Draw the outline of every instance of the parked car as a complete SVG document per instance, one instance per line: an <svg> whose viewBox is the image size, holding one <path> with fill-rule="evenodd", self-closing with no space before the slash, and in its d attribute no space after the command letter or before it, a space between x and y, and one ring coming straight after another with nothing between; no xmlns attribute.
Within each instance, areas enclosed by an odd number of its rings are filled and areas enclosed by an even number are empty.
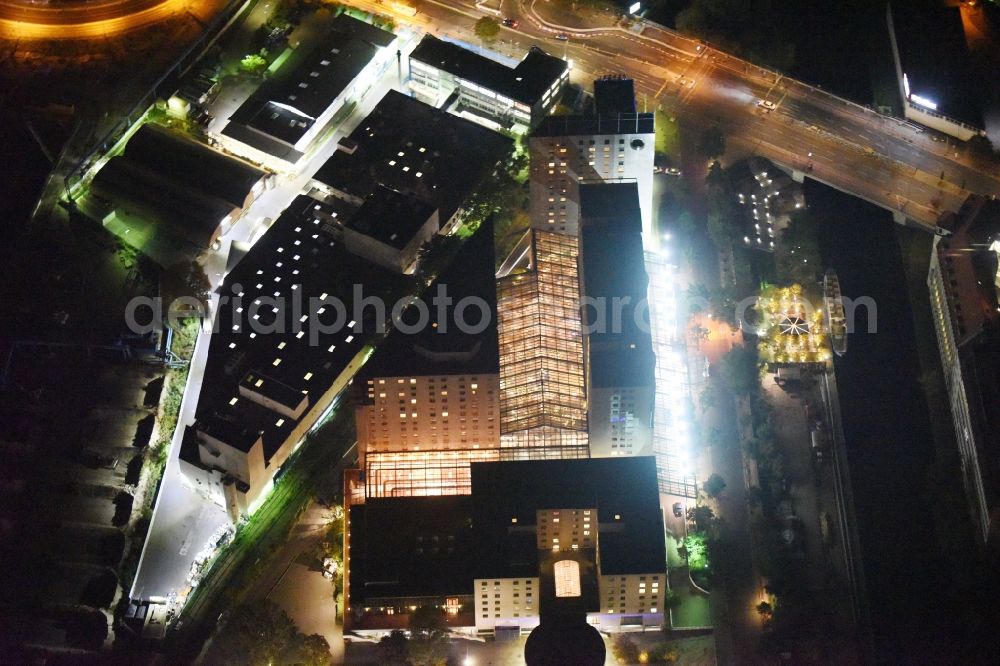
<svg viewBox="0 0 1000 666"><path fill-rule="evenodd" d="M509 28L517 28L519 25L519 21L513 18L507 17L502 20L503 25Z"/></svg>
<svg viewBox="0 0 1000 666"><path fill-rule="evenodd" d="M757 106L766 110L771 111L775 109L776 105L772 102L763 99L759 99L757 105Z"/></svg>
<svg viewBox="0 0 1000 666"><path fill-rule="evenodd" d="M683 506L681 502L674 503L672 508L674 516L678 518L683 517L684 513Z"/></svg>
<svg viewBox="0 0 1000 666"><path fill-rule="evenodd" d="M559 33L555 35L555 39L562 41L566 41L569 39L569 35L565 33Z"/></svg>

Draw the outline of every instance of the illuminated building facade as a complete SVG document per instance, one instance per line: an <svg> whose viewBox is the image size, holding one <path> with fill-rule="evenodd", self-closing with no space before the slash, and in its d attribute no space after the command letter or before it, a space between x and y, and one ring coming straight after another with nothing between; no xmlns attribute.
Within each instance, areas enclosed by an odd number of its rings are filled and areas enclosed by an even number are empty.
<svg viewBox="0 0 1000 666"><path fill-rule="evenodd" d="M604 114L585 116L548 116L530 136L530 190L533 228L574 235L578 233L580 210L579 185L583 183L632 182L637 183L644 232L652 230L652 192L655 140L654 113L608 112ZM603 100L597 99L599 109Z"/></svg>
<svg viewBox="0 0 1000 666"><path fill-rule="evenodd" d="M543 614L568 604L586 616L589 623L609 633L657 628L662 625L667 592L666 551L654 460L649 457L478 463L472 465L471 496L371 498L364 504L350 506L345 534L347 570L345 628L360 635L379 637L396 628L407 628L409 614L422 605L439 608L450 631L488 636L525 634L538 625Z"/></svg>
<svg viewBox="0 0 1000 666"><path fill-rule="evenodd" d="M507 128L520 126L526 129L535 125L555 106L569 80L569 68L566 61L548 54L536 47L532 47L522 61L511 67L450 42L426 35L409 56L410 74L410 87L418 97L437 107L453 100L455 111L474 119L481 118Z"/></svg>
<svg viewBox="0 0 1000 666"><path fill-rule="evenodd" d="M533 229L526 270L511 272L497 282L500 350L500 426L502 457L508 460L585 457L589 456L584 356L579 304L578 240L572 236Z"/></svg>
<svg viewBox="0 0 1000 666"><path fill-rule="evenodd" d="M500 422L500 385L495 312L496 291L493 271L492 226L484 223L421 301L428 314L428 321L414 333L409 327L420 315L402 315L405 330L396 330L377 350L365 371L364 381L356 382L355 417L360 463L366 472L366 497L387 497L470 494L470 463L499 460ZM445 306L476 298L485 310L474 315Z"/></svg>
<svg viewBox="0 0 1000 666"><path fill-rule="evenodd" d="M1000 372L1000 271L1000 204L982 197L970 197L957 214L947 214L940 224L953 234L935 237L927 279L940 357L961 463L962 476L972 515L979 535L985 541L996 531L1000 512Z"/></svg>

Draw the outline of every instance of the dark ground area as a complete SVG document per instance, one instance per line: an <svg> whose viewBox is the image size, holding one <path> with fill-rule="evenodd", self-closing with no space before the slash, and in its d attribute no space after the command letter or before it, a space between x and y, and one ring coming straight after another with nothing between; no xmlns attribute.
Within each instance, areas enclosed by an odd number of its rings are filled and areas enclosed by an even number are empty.
<svg viewBox="0 0 1000 666"><path fill-rule="evenodd" d="M820 248L825 262L838 271L845 297L871 296L877 304L877 332L852 334L847 355L836 360L836 369L871 617L876 659L881 663L996 663L994 635L983 623L984 604L990 604L974 553L970 519L959 509L941 521L936 509L949 503L955 488L960 488L960 478L944 464L948 430L941 430L936 443L928 406L928 397L935 367L922 367L917 338L931 334L928 301L914 298L913 305L928 312L911 310L906 267L889 213L815 183L807 183L806 194L811 209L821 220ZM897 231L908 246L919 244L909 236L923 232L912 230ZM915 275L910 289L920 289ZM911 273L919 269L919 260L912 263ZM864 330L863 318L855 326Z"/></svg>

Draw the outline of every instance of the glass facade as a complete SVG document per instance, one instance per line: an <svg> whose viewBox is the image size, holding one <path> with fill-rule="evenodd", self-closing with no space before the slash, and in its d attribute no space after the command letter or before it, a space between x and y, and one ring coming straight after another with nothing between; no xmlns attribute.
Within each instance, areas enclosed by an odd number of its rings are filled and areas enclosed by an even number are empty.
<svg viewBox="0 0 1000 666"><path fill-rule="evenodd" d="M506 276L498 282L498 300L501 380L500 403L501 448L517 450L504 451L505 459L538 458L571 458L588 456L587 409L583 345L579 307L578 238L537 230L533 232L533 271Z"/></svg>

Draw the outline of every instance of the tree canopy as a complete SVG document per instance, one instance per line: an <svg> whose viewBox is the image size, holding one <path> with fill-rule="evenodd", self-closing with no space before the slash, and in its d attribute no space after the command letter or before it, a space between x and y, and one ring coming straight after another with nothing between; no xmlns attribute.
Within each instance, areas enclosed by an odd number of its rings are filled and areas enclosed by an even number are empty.
<svg viewBox="0 0 1000 666"><path fill-rule="evenodd" d="M731 391L739 395L748 395L756 391L759 387L758 358L756 350L748 346L735 346L720 360L720 372L723 379Z"/></svg>
<svg viewBox="0 0 1000 666"><path fill-rule="evenodd" d="M485 42L489 42L496 38L500 31L500 27L497 21L491 17L487 16L483 16L474 24L474 34Z"/></svg>

